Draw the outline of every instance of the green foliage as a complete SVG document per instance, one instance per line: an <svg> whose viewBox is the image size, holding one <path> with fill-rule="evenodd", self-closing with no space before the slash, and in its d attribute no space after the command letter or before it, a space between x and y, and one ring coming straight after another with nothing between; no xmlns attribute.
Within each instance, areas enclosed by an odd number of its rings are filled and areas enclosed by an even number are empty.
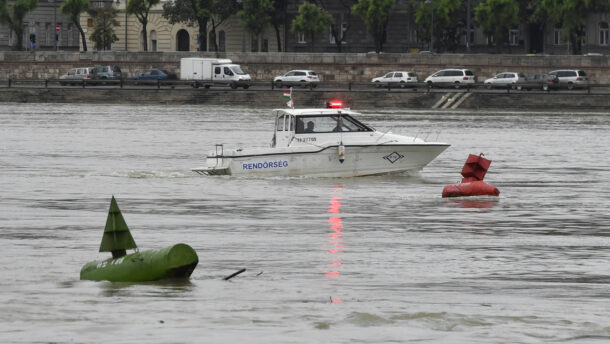
<svg viewBox="0 0 610 344"><path fill-rule="evenodd" d="M226 20L233 15L237 13L238 9L238 5L236 0L217 0L212 7L211 12L212 16L210 18L211 24L211 30L210 30L212 38L213 48L214 51L218 51L218 46L216 38L216 28L222 24Z"/></svg>
<svg viewBox="0 0 610 344"><path fill-rule="evenodd" d="M83 51L87 51L86 37L84 32L80 24L80 14L86 11L90 6L89 0L68 0L62 4L59 9L61 13L70 18L70 21L78 28L79 32L83 46Z"/></svg>
<svg viewBox="0 0 610 344"><path fill-rule="evenodd" d="M545 18L561 26L570 43L571 53L580 54L582 48L580 43L585 34L585 19L588 14L597 11L607 11L610 7L610 0L542 0L534 2L535 12L535 16L540 19Z"/></svg>
<svg viewBox="0 0 610 344"><path fill-rule="evenodd" d="M12 7L9 9L8 0L0 0L0 24L6 24L14 32L17 39L14 48L16 50L23 50L23 38L24 24L23 26L24 17L31 11L38 7L38 0L17 0L12 3Z"/></svg>
<svg viewBox="0 0 610 344"><path fill-rule="evenodd" d="M420 25L421 30L418 31L418 38L422 41L429 41L432 32L434 36L435 47L442 51L443 50L454 51L460 43L461 38L466 26L465 22L466 16L466 5L465 1L448 0L434 0L430 3L426 3L422 0L420 0L420 6L417 7L415 14L415 22ZM434 26L431 33L432 21L432 13L434 13Z"/></svg>
<svg viewBox="0 0 610 344"><path fill-rule="evenodd" d="M143 26L143 41L144 51L147 51L147 42L148 44L147 30L148 16L151 8L156 5L161 1L159 0L128 0L127 3L126 10L128 14L135 15L138 20Z"/></svg>
<svg viewBox="0 0 610 344"><path fill-rule="evenodd" d="M163 4L163 12L162 16L167 19L170 24L183 23L191 27L198 26L199 32L199 45L200 51L205 51L207 47L206 29L208 21L210 20L213 14L213 9L217 1L224 1L222 0L172 0Z"/></svg>
<svg viewBox="0 0 610 344"><path fill-rule="evenodd" d="M487 0L480 3L474 10L475 21L482 26L485 33L492 35L494 44L500 44L508 41L508 33L511 28L516 27L519 23L519 4L514 0Z"/></svg>
<svg viewBox="0 0 610 344"><path fill-rule="evenodd" d="M273 2L270 0L245 0L243 3L243 9L238 12L238 15L241 19L246 29L256 35L260 34L270 22L272 14L275 8Z"/></svg>
<svg viewBox="0 0 610 344"><path fill-rule="evenodd" d="M93 30L90 38L95 44L96 50L111 50L111 44L119 40L114 31L114 27L119 26L116 16L119 10L109 7L103 7L101 8L89 8L88 13L93 17L94 21Z"/></svg>
<svg viewBox="0 0 610 344"><path fill-rule="evenodd" d="M314 38L315 33L321 32L327 29L332 22L332 17L328 12L313 4L305 1L299 8L299 15L292 21L291 30L293 32L300 32L310 37L311 41L311 48L313 52Z"/></svg>
<svg viewBox="0 0 610 344"><path fill-rule="evenodd" d="M389 16L396 3L396 0L360 0L352 7L352 11L364 21L370 34L372 35L375 42L375 49L377 53L381 52L382 50L385 39L385 34Z"/></svg>

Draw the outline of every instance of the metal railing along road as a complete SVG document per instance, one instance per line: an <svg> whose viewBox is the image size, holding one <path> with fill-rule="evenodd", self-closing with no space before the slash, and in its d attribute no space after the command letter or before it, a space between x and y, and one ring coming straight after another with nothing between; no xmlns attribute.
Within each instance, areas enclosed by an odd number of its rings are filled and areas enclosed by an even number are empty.
<svg viewBox="0 0 610 344"><path fill-rule="evenodd" d="M544 83L538 82L527 82L494 87L490 88L488 84L481 83L465 84L431 84L422 82L410 83L380 83L345 81L323 81L316 84L306 84L296 83L292 85L284 85L280 88L270 81L252 81L247 89L260 90L287 90L291 87L296 90L323 91L374 92L469 92L492 93L519 93L531 91L539 91L540 93L563 92L586 94L610 94L610 84L602 84L590 83L586 86L574 85L573 90L564 84L551 84L547 90L543 89ZM192 88L194 81L184 80L133 80L129 79L119 80L97 80L35 79L7 79L0 81L0 88L64 88L68 89L85 88L158 89ZM228 89L227 85L212 85L212 89ZM240 85L237 89L243 89Z"/></svg>

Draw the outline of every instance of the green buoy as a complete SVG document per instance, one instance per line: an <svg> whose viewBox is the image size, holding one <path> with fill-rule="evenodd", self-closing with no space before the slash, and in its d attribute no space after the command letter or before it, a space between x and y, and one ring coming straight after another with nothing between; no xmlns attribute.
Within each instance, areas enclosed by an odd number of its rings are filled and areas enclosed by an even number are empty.
<svg viewBox="0 0 610 344"><path fill-rule="evenodd" d="M82 267L80 274L80 279L97 281L106 280L114 282L133 282L152 281L170 278L189 278L198 263L198 257L196 253L189 245L179 244L156 250L150 250L126 254L126 250L138 248L122 215L114 197L112 197L107 221L99 251L112 253L112 257L106 260L89 262Z"/></svg>

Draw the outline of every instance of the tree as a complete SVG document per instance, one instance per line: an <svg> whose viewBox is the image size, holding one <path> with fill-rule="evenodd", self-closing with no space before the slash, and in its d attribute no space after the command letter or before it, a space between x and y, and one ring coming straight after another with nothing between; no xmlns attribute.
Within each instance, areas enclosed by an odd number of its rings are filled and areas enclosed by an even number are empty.
<svg viewBox="0 0 610 344"><path fill-rule="evenodd" d="M339 4L342 6L343 10L342 16L338 18L340 20L331 22L330 28L331 34L334 40L338 52L341 52L343 44L345 41L348 31L351 26L351 9L354 4L354 0L338 0ZM336 0L317 0L316 2L319 6L328 11L329 4L335 3L336 5Z"/></svg>
<svg viewBox="0 0 610 344"><path fill-rule="evenodd" d="M332 17L328 12L313 4L305 1L299 8L299 15L292 21L291 30L293 32L300 32L310 37L311 41L310 49L313 53L314 41L314 34L326 30L332 22Z"/></svg>
<svg viewBox="0 0 610 344"><path fill-rule="evenodd" d="M217 0L212 7L210 20L212 25L211 26L211 35L213 47L213 51L218 51L218 46L216 36L216 28L222 24L226 20L231 16L236 13L238 9L238 5L236 0Z"/></svg>
<svg viewBox="0 0 610 344"><path fill-rule="evenodd" d="M90 38L95 44L96 50L110 50L112 43L116 42L118 38L114 31L114 27L119 26L116 16L119 10L109 7L102 7L100 8L91 8L87 11L94 19L93 31Z"/></svg>
<svg viewBox="0 0 610 344"><path fill-rule="evenodd" d="M242 20L246 29L251 32L254 36L258 37L263 32L265 28L271 21L271 14L274 10L274 6L271 0L245 0L243 4L243 9L239 11L239 16Z"/></svg>
<svg viewBox="0 0 610 344"><path fill-rule="evenodd" d="M87 52L87 46L85 33L80 24L80 14L86 11L90 6L89 0L68 0L62 4L59 9L61 13L70 18L70 21L75 25L78 30L80 34L83 47L83 51Z"/></svg>
<svg viewBox="0 0 610 344"><path fill-rule="evenodd" d="M415 12L415 22L421 27L418 31L418 37L420 41L429 41L433 32L434 40L439 50L455 51L459 45L466 26L465 22L466 14L466 7L464 1L448 0L434 0L430 4L420 1L420 5ZM432 29L432 11L434 17L433 22L434 26ZM435 51L435 46L430 48Z"/></svg>
<svg viewBox="0 0 610 344"><path fill-rule="evenodd" d="M541 0L533 3L536 8L535 15L541 18L547 17L556 24L560 24L569 41L570 47L570 52L574 54L580 54L582 49L581 43L585 33L585 20L588 14L596 11L610 8L610 0Z"/></svg>
<svg viewBox="0 0 610 344"><path fill-rule="evenodd" d="M375 43L375 51L378 53L383 50L383 44L385 41L386 29L390 14L396 4L396 0L358 0L357 4L352 7L352 11L364 21L370 34L372 35Z"/></svg>
<svg viewBox="0 0 610 344"><path fill-rule="evenodd" d="M519 14L520 10L519 5L515 0L486 0L480 3L474 10L475 21L482 27L485 33L492 36L494 44L500 44L508 42L508 31L519 24Z"/></svg>
<svg viewBox="0 0 610 344"><path fill-rule="evenodd" d="M212 14L212 9L216 1L214 0L171 0L163 4L163 17L168 20L170 24L185 23L191 27L198 25L199 37L199 51L207 51L207 43L206 32L207 24Z"/></svg>
<svg viewBox="0 0 610 344"><path fill-rule="evenodd" d="M7 24L12 31L14 32L17 39L13 49L18 50L23 50L23 38L24 28L23 21L27 13L38 7L38 0L15 0L12 4L12 8L9 10L8 0L0 0L0 24ZM12 15L10 14L12 9Z"/></svg>
<svg viewBox="0 0 610 344"><path fill-rule="evenodd" d="M143 42L144 51L147 51L147 32L148 16L151 8L156 5L159 4L160 0L128 0L127 3L126 10L128 14L135 15L138 21L142 24Z"/></svg>
<svg viewBox="0 0 610 344"><path fill-rule="evenodd" d="M271 24L274 28L276 35L277 44L278 52L282 52L281 28L284 24L286 18L286 14L287 0L273 0L273 4L274 8L271 17Z"/></svg>

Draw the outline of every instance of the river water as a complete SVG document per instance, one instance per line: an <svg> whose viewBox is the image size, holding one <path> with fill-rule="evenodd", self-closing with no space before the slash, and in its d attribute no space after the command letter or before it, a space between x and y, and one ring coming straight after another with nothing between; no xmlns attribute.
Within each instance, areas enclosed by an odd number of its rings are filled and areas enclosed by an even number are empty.
<svg viewBox="0 0 610 344"><path fill-rule="evenodd" d="M269 110L202 106L125 106L25 104L2 104L0 111L0 276L0 343L308 343L607 343L610 339L610 162L610 114L442 112L406 111L364 112L361 119L377 128L452 143L451 147L418 174L345 178L259 178L205 177L189 172L217 142L229 146L268 145L273 123ZM158 248L184 241L197 251L200 261L189 282L123 283L79 281L79 271L86 262L109 256L98 252L111 196L115 196L140 250ZM442 186L460 181L460 171L468 153L482 153L493 162L485 180L501 190L500 198L441 199ZM242 268L248 271L228 281L222 278Z"/></svg>

